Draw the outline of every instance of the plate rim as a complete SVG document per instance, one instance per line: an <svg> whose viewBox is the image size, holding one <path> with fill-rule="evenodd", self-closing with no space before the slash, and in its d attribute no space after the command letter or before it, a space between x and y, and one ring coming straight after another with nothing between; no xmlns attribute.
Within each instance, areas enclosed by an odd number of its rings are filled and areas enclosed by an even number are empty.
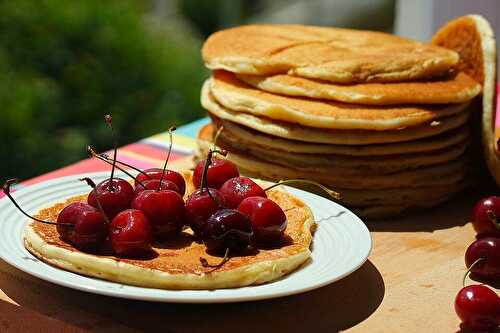
<svg viewBox="0 0 500 333"><path fill-rule="evenodd" d="M319 283L307 284L303 287L288 289L273 293L260 293L240 295L226 295L217 298L202 296L194 297L187 295L161 295L154 296L123 292L121 288L110 290L89 285L70 283L71 279L66 280L56 276L52 276L45 271L38 271L22 264L23 262L11 257L0 248L0 258L10 265L23 272L45 281L72 289L110 297L157 302L202 304L244 302L278 298L299 294L318 289L342 279L356 271L368 260L373 248L373 240L370 232L365 223L355 214L350 210L336 202L331 201L331 204L346 212L362 231L367 242L365 250L357 263L341 274L324 280ZM213 292L209 290L179 290L152 288L128 285L113 281L104 280L65 270L49 264L33 255L25 248L22 234L14 235L21 243L22 249L30 258L35 259L41 263L68 274L74 274L83 278L136 288L151 290L157 290L161 292L189 292L193 293L200 292ZM101 171L97 172L83 173L54 178L20 188L12 193L32 192L38 189L70 180L77 180L83 177L98 178L109 175L109 171ZM322 200L329 200L316 194L289 186L281 185L288 191L304 200L304 196L318 197ZM0 208L11 203L7 197L2 197L0 201ZM260 287L256 286L246 286L238 288L220 289L215 290L233 291L242 288ZM123 172L116 172L117 177L127 177ZM310 259L296 269L298 270L311 261ZM23 224L23 228L28 222L27 218ZM0 209L0 218L4 213Z"/></svg>

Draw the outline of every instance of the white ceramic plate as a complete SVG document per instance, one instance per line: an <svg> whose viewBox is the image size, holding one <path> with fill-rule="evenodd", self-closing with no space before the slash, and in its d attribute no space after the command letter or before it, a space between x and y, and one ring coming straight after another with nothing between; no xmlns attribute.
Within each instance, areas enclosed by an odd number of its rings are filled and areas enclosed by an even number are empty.
<svg viewBox="0 0 500 333"><path fill-rule="evenodd" d="M353 272L365 262L371 250L372 242L368 229L360 219L347 209L325 198L297 189L287 187L287 190L300 198L311 207L318 225L313 241L312 250L312 260L296 271L276 281L262 285L231 289L205 290L166 290L136 287L92 278L65 271L42 262L27 251L23 245L22 232L25 224L29 222L11 203L6 197L0 200L0 257L10 264L27 273L56 284L84 291L111 296L152 301L190 303L214 303L246 301L280 297L304 292L324 286L340 279ZM31 213L35 213L40 209L62 201L69 197L89 192L89 187L78 180L84 176L90 177L97 182L109 177L109 172L69 176L47 181L18 190L12 194L21 206Z"/></svg>

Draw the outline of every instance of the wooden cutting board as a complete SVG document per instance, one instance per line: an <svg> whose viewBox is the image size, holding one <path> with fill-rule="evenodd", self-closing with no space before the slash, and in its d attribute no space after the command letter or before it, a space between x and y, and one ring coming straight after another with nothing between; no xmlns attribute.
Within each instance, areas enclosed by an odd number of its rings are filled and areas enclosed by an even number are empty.
<svg viewBox="0 0 500 333"><path fill-rule="evenodd" d="M77 327L98 331L114 332L145 331L180 332L204 332L216 330L220 332L291 332L316 331L332 332L343 330L354 332L453 332L459 331L459 321L455 314L453 304L455 295L461 287L462 277L465 271L463 255L467 247L474 239L474 232L467 220L473 205L479 197L479 193L466 193L443 206L424 213L390 221L368 223L374 242L373 251L368 261L358 270L341 281L308 293L272 300L232 304L197 305L193 304L165 304L126 300L90 294L65 288L37 279L14 268L0 260L0 299L10 302ZM16 319L0 312L0 319L7 323ZM177 167L189 166L190 160L178 161Z"/></svg>

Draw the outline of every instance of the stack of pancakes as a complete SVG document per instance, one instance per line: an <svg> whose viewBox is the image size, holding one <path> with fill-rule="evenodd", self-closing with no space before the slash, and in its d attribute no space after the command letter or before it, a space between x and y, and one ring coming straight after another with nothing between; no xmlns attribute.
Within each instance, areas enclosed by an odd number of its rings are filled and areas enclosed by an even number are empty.
<svg viewBox="0 0 500 333"><path fill-rule="evenodd" d="M437 205L465 187L469 134L470 101L481 92L481 87L473 78L455 68L460 59L456 52L435 45L425 44L387 34L374 32L292 25L251 25L220 31L209 37L202 50L205 63L213 72L202 88L201 101L214 122L199 132L200 157L205 154L217 129L222 127L216 144L231 153L227 156L247 175L274 180L297 178L314 180L340 192L343 197L342 202L365 217L383 217L398 214L406 210Z"/></svg>

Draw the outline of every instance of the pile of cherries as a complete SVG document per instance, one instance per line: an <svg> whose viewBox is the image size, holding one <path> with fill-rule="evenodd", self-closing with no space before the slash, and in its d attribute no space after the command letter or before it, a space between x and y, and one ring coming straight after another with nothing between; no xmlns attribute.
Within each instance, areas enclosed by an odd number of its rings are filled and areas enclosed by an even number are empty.
<svg viewBox="0 0 500 333"><path fill-rule="evenodd" d="M468 269L464 277L464 285L468 272L475 279L485 283L466 286L461 289L455 298L455 311L462 321L461 327L464 331L473 332L492 332L498 330L500 323L500 297L491 289L484 284L497 286L500 281L500 224L496 217L500 217L500 197L494 196L480 200L475 206L472 213L471 221L476 232L476 240L468 248L465 254L465 262Z"/></svg>
<svg viewBox="0 0 500 333"><path fill-rule="evenodd" d="M36 221L55 225L61 239L83 251L96 252L108 243L117 256L131 258L147 256L152 253L152 245L154 241L167 241L180 233L186 226L191 228L197 240L204 243L209 253L225 254L224 259L228 259L228 253L241 253L253 247L279 245L282 240L287 224L286 214L279 205L267 198L266 191L282 182L264 189L249 178L240 176L237 167L230 161L224 158L225 152L214 150L209 150L206 160L200 161L194 170L192 181L196 189L184 202L183 198L186 188L185 180L180 173L166 168L172 146L172 129L170 129L170 145L163 169L156 168L144 170L140 170L116 159L116 139L113 159L104 154L97 154L91 147L87 148L91 155L112 165L110 177L96 185L90 178L83 178L92 188L85 202L72 202L61 210L56 221L44 221L28 215L16 202L10 192L10 187L16 180L8 180L3 187L4 192L21 212ZM115 176L115 169L121 170L134 179L134 186L126 180ZM116 164L124 165L135 169L140 172L135 177ZM111 116L107 115L104 120L113 131ZM210 266L204 259L200 258L203 265ZM216 153L222 158L214 158Z"/></svg>

